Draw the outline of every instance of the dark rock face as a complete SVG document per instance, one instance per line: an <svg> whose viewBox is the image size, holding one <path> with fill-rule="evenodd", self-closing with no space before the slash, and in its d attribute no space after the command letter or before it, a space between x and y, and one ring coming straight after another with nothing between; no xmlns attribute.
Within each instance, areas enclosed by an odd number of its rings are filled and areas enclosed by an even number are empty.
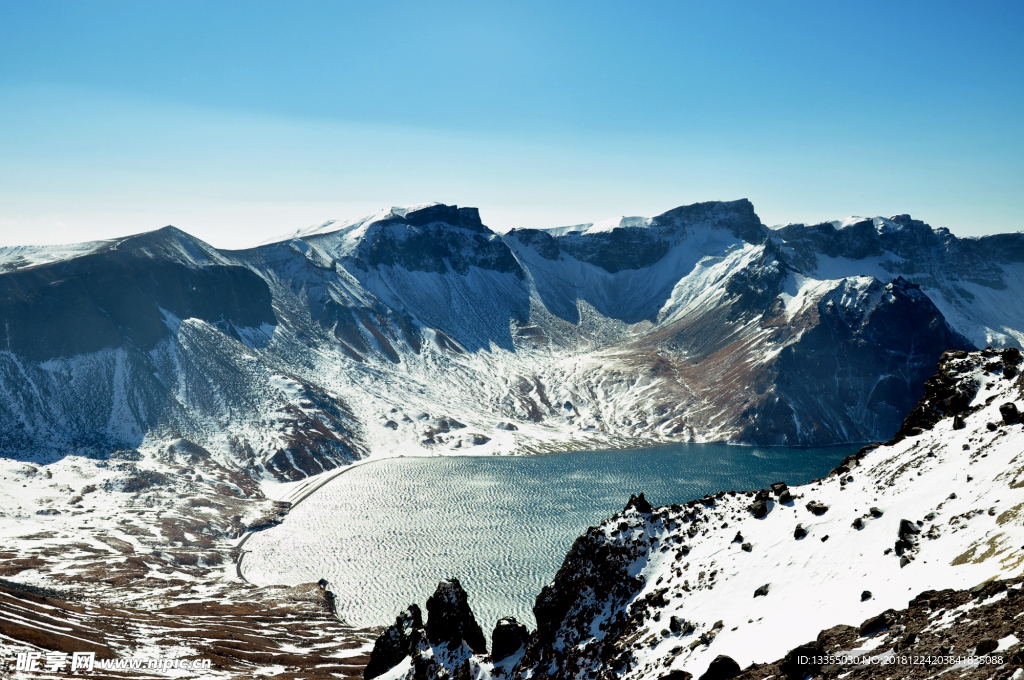
<svg viewBox="0 0 1024 680"><path fill-rule="evenodd" d="M887 284L875 281L866 292L847 282L830 292L818 304L819 323L802 335L799 341L783 349L775 366L778 393L775 407L750 414L752 422L743 433L743 440L765 443L769 428L774 434L773 444L802 441L793 413L822 424L843 421L846 432L858 431L866 440L891 436L923 393L920 386L933 375L935 364L947 349L972 350L972 344L949 327L940 311L916 285L899 278ZM834 434L827 434L821 441L833 441ZM825 436L825 428L813 436Z"/></svg>
<svg viewBox="0 0 1024 680"><path fill-rule="evenodd" d="M705 673L700 676L699 680L729 680L737 676L741 671L737 662L730 657L724 655L720 655L713 660Z"/></svg>
<svg viewBox="0 0 1024 680"><path fill-rule="evenodd" d="M398 615L394 624L385 630L378 638L371 653L370 660L363 674L364 679L369 680L382 674L394 667L414 651L414 633L423 629L421 612L417 604L412 604L409 608Z"/></svg>
<svg viewBox="0 0 1024 680"><path fill-rule="evenodd" d="M120 347L127 343L147 351L172 333L162 309L181 319L200 318L238 339L237 329L277 323L267 282L244 267L223 265L213 259L199 267L173 259L156 259L152 251L182 243L197 248L199 242L170 226L157 232L125 239L110 248L66 261L0 274L0 315L7 323L5 339L14 353L31 360L42 361Z"/></svg>
<svg viewBox="0 0 1024 680"><path fill-rule="evenodd" d="M425 630L431 645L459 646L464 641L474 653L483 654L487 651L484 635L469 606L467 596L458 580L454 578L440 582L435 592L426 602L428 617Z"/></svg>
<svg viewBox="0 0 1024 680"><path fill-rule="evenodd" d="M513 617L507 617L498 621L492 634L492 646L491 659L495 662L500 661L517 652L525 645L529 638L529 633L525 625L521 624Z"/></svg>
<svg viewBox="0 0 1024 680"><path fill-rule="evenodd" d="M629 269L638 269L652 265L665 256L672 245L686 233L687 228L698 225L712 225L730 230L737 237L752 243L762 243L767 233L754 211L753 206L747 199L730 202L708 202L679 207L653 218L650 226L620 226L609 231L592 233L568 233L555 239L558 249L580 260L597 266L611 273ZM515 232L520 240L532 244L540 242L546 253L541 254L551 260L551 247L542 239L524 230Z"/></svg>
<svg viewBox="0 0 1024 680"><path fill-rule="evenodd" d="M410 271L432 272L442 274L452 271L462 275L468 274L471 267L523 276L522 270L508 246L503 240L480 222L479 213L475 208L459 208L455 206L435 205L402 214L393 213L391 217L375 225L360 246L360 261L368 268L383 266L398 266Z"/></svg>

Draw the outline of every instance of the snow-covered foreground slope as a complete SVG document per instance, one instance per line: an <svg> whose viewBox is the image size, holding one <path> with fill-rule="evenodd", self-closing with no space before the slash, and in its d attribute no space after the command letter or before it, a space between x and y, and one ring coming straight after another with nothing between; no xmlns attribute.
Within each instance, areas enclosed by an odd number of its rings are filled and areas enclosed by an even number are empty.
<svg viewBox="0 0 1024 680"><path fill-rule="evenodd" d="M498 664L464 650L442 660L445 645L417 643L408 648L437 678L465 663L472 674L529 678L611 677L657 679L675 670L701 676L716 657L727 655L741 667L778 661L791 649L815 640L820 631L842 624L856 626L890 609L901 610L922 591L971 588L988 581L1020 576L1024 562L1024 425L1017 415L1024 403L1019 351L947 352L921 403L904 423L895 440L846 459L828 477L808 485L789 488L782 484L757 492L723 492L682 505L653 509L641 498L631 500L624 511L578 538L554 581L539 594L534 609L538 625L521 650ZM870 656L883 639L866 629L843 651ZM403 676L399 668L386 677Z"/></svg>

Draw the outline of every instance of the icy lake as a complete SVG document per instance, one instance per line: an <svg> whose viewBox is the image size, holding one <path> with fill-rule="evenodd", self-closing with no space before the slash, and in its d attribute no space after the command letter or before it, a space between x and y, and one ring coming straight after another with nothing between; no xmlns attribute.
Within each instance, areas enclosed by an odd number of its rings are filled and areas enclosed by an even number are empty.
<svg viewBox="0 0 1024 680"><path fill-rule="evenodd" d="M356 467L337 477L296 506L281 525L255 534L246 542L242 571L248 580L258 585L295 584L327 578L338 598L338 613L353 626L390 625L399 611L415 601L422 607L440 579L457 576L469 594L471 606L488 637L497 619L510 614L533 627L532 604L540 589L552 579L576 536L623 508L630 494L642 491L654 506L679 503L721 490L762 488L777 480L798 485L825 474L860 445L823 448L742 447L719 444L685 444L626 451L580 452L531 457L446 457L390 459Z"/></svg>

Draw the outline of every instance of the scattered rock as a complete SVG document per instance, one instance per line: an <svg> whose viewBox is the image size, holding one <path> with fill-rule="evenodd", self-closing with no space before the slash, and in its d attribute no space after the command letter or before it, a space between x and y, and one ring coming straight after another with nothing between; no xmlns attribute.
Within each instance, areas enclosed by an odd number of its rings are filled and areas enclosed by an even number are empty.
<svg viewBox="0 0 1024 680"><path fill-rule="evenodd" d="M492 636L492 650L491 659L495 662L500 661L515 653L526 644L529 638L528 628L513 617L505 617L496 623Z"/></svg>
<svg viewBox="0 0 1024 680"><path fill-rule="evenodd" d="M755 590L753 597L764 596L768 596L770 584L764 584Z"/></svg>
<svg viewBox="0 0 1024 680"><path fill-rule="evenodd" d="M904 635L896 642L895 647L896 651L908 649L917 641L917 633L913 632L909 632Z"/></svg>
<svg viewBox="0 0 1024 680"><path fill-rule="evenodd" d="M829 508L824 504L817 501L810 501L806 506L807 510L813 514L817 516L821 516L827 512Z"/></svg>
<svg viewBox="0 0 1024 680"><path fill-rule="evenodd" d="M740 667L737 662L730 657L724 655L720 655L713 660L705 673L700 676L699 680L729 680L738 675L741 671Z"/></svg>

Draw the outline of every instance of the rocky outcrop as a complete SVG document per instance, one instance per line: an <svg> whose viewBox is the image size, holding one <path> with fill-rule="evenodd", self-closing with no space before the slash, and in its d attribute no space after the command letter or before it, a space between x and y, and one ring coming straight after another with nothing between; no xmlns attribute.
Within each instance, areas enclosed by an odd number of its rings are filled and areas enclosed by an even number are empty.
<svg viewBox="0 0 1024 680"><path fill-rule="evenodd" d="M394 624L385 630L376 641L363 677L369 680L390 670L411 656L410 678L418 680L444 680L455 675L461 677L469 672L469 663L474 654L480 655L487 654L486 641L468 603L468 598L458 579L452 578L440 582L426 603L428 617L424 626L419 608L415 603L398 616ZM505 650L520 632L512 618L509 632L503 629L500 638Z"/></svg>
<svg viewBox="0 0 1024 680"><path fill-rule="evenodd" d="M422 633L423 627L421 612L417 604L412 604L409 608L398 615L394 624L385 630L377 639L372 650L369 662L362 676L367 680L371 680L399 664L402 660L415 652L418 633Z"/></svg>
<svg viewBox="0 0 1024 680"><path fill-rule="evenodd" d="M529 632L525 625L521 624L513 616L498 620L492 634L492 646L491 659L495 662L501 661L521 650L529 639Z"/></svg>
<svg viewBox="0 0 1024 680"><path fill-rule="evenodd" d="M439 583L434 593L426 602L428 617L425 628L430 644L437 646L457 647L465 643L475 654L484 654L487 650L486 643L483 633L470 608L467 595L457 578L453 578Z"/></svg>
<svg viewBox="0 0 1024 680"><path fill-rule="evenodd" d="M978 368L982 368L986 374L994 374L1010 380L1016 377L1022 360L1021 352L1015 348L997 349L987 348L980 353L970 354L961 350L953 350L943 353L936 373L924 383L925 392L911 413L906 417L891 443L898 442L907 437L915 436L933 428L938 423L949 416L960 417L959 425L963 425L963 417L978 410L979 408L970 406L982 384L973 375ZM1017 409L1011 402L1003 416L1011 415ZM951 429L960 429L956 420L951 423Z"/></svg>

